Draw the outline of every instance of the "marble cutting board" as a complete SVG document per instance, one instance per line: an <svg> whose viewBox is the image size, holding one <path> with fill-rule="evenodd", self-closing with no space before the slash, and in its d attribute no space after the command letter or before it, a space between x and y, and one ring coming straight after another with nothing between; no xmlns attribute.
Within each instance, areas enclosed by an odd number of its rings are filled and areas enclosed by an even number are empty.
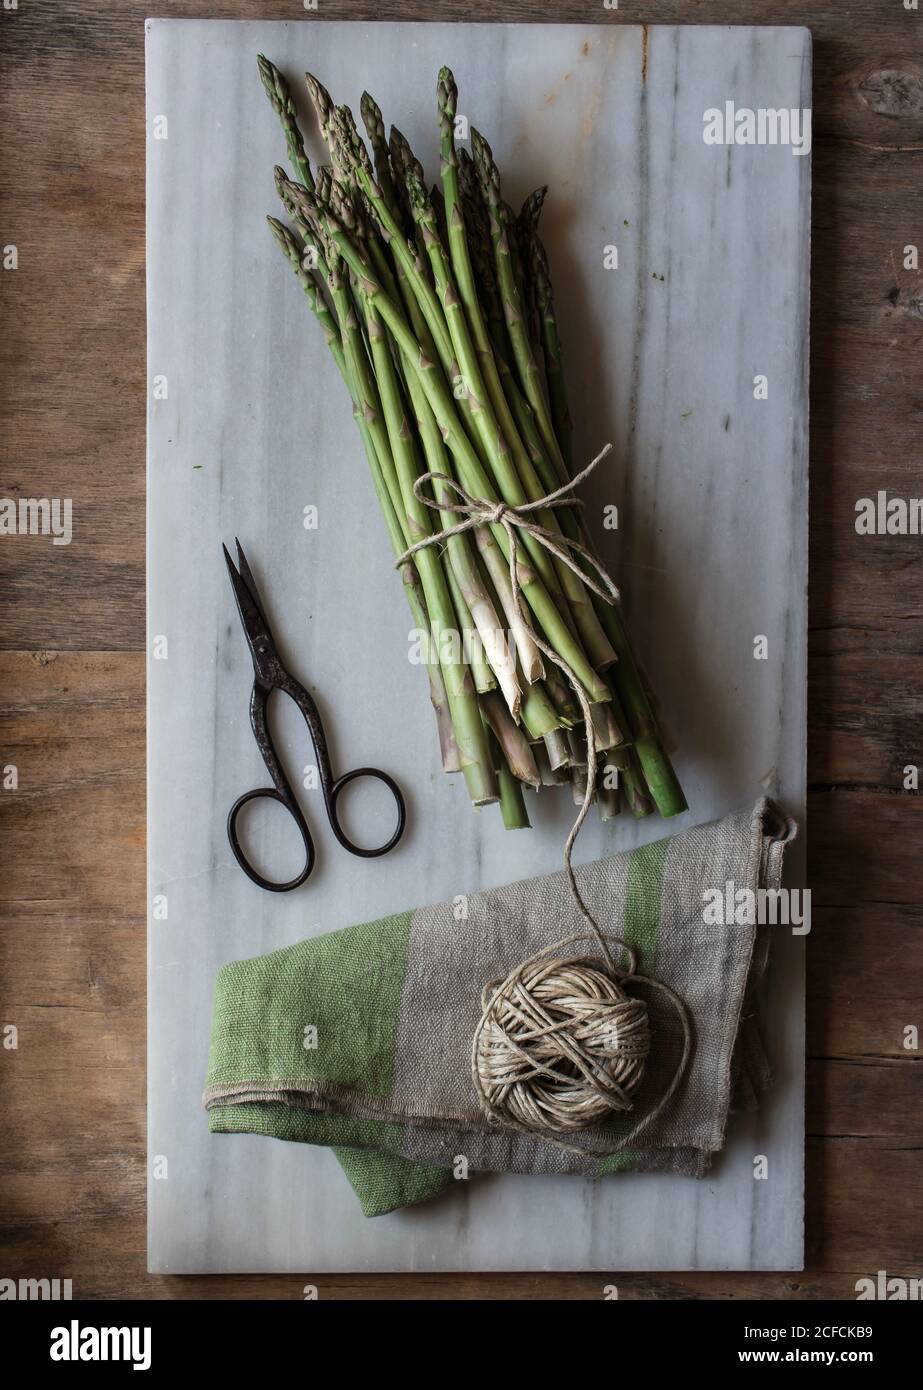
<svg viewBox="0 0 923 1390"><path fill-rule="evenodd" d="M672 736L691 811L668 830L712 819L769 791L803 819L805 762L808 249L811 162L784 146L706 145L702 132L707 108L810 108L811 36L800 28L348 24L309 20L292 23L147 21L149 832L149 1268L160 1273L277 1271L800 1269L803 1251L803 941L777 932L769 982L770 1038L777 1083L761 1114L734 1120L727 1150L704 1181L645 1175L605 1179L497 1177L476 1180L421 1208L367 1221L329 1152L247 1136L210 1136L201 1104L214 974L220 965L360 920L556 868L574 809L566 792L541 797L532 832L504 833L495 811L472 812L460 781L442 775L423 673L406 662L408 619L344 391L296 284L263 224L277 209L271 169L285 155L280 129L257 80L256 52L266 52L288 76L299 99L306 66L355 109L366 86L437 175L433 94L437 67L449 60L460 83L460 110L492 140L511 202L548 181L545 233L557 291L580 459L611 438L616 461L586 494L592 519L616 504L619 531L599 530ZM369 865L341 852L309 792L304 794L320 857L311 881L291 895L263 894L238 871L224 835L232 799L266 778L247 725L251 669L220 554L239 534L263 585L283 652L322 703L339 766L386 766L408 790L409 829L398 851ZM584 860L663 836L665 823L588 822L576 855ZM266 817L254 830L265 863L283 873L299 851L283 818ZM277 721L294 777L312 760L303 724L289 709ZM318 528L304 529L304 508L318 507ZM754 1179L755 1155L766 1156L768 1177ZM766 637L766 660L753 658L756 636Z"/></svg>

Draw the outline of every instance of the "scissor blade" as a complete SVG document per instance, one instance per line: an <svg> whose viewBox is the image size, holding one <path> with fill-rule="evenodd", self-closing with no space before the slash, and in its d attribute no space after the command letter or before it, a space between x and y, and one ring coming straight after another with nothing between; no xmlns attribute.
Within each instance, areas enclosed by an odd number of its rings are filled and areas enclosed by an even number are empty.
<svg viewBox="0 0 923 1390"><path fill-rule="evenodd" d="M226 546L222 545L225 559L244 631L250 647L255 669L259 675L266 662L266 657L274 654L274 645L271 633L261 608L245 579L237 570Z"/></svg>
<svg viewBox="0 0 923 1390"><path fill-rule="evenodd" d="M265 627L269 630L269 624L257 585L239 539L235 537L238 559L238 568L240 575L245 583L256 606L262 617Z"/></svg>

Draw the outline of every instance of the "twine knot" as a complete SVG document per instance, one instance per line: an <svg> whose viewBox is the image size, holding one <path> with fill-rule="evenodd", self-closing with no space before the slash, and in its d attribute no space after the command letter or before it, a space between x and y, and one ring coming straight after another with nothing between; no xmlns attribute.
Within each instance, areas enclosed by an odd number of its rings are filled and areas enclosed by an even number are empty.
<svg viewBox="0 0 923 1390"><path fill-rule="evenodd" d="M453 478L440 472L428 472L416 478L413 487L414 496L431 510L460 512L465 519L411 545L394 562L398 569L422 549L485 525L502 525L506 534L514 605L518 616L538 647L558 665L573 685L577 679L557 653L547 648L534 632L521 611L519 582L516 571L517 531L528 534L553 556L575 573L586 587L610 604L619 600L619 591L597 556L581 542L545 527L531 518L531 513L563 507L581 507L581 500L573 495L574 489L588 477L612 449L608 443L588 466L557 489L536 500L513 505L501 500L473 496ZM451 496L439 501L425 494L424 485L437 480Z"/></svg>

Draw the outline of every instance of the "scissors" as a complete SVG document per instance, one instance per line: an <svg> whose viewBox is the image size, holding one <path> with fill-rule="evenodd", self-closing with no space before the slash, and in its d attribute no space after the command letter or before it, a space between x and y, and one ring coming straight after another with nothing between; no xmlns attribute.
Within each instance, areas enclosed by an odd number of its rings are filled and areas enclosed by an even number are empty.
<svg viewBox="0 0 923 1390"><path fill-rule="evenodd" d="M311 874L315 860L315 849L310 830L279 759L270 732L267 715L269 695L277 688L293 699L303 715L311 737L329 823L338 842L352 854L365 858L377 858L389 852L400 841L405 825L406 813L403 795L391 776L375 768L361 767L334 779L323 723L315 701L301 683L286 670L278 654L250 567L240 544L236 541L238 564L236 568L226 546L222 546L237 604L253 661L254 679L250 704L251 729L274 786L247 791L236 800L228 813L227 834L236 860L247 876L260 887L271 892L285 892L300 886ZM294 819L302 837L307 859L299 875L286 883L274 883L257 872L248 861L237 837L237 816L247 803L264 797L280 802ZM376 848L363 848L351 841L339 823L338 798L346 786L366 776L383 782L393 795L397 810L397 826L390 840Z"/></svg>

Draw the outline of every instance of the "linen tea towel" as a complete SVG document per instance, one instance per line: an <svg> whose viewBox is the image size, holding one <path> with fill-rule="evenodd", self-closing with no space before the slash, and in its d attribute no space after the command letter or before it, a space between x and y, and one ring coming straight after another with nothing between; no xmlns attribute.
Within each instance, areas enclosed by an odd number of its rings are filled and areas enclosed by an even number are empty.
<svg viewBox="0 0 923 1390"><path fill-rule="evenodd" d="M248 1132L333 1147L368 1216L431 1197L453 1182L455 1161L463 1155L469 1175L489 1171L604 1174L625 1171L667 1171L701 1177L721 1146L731 1104L751 1108L770 1079L758 1025L756 990L767 960L769 927L755 921L723 923L703 909L718 889L779 890L784 850L796 827L765 798L745 812L576 869L579 892L604 931L627 941L638 953L638 971L662 981L682 998L691 1016L694 1046L685 1078L665 1110L627 1148L617 1146L666 1090L680 1055L681 1029L675 1013L661 995L631 980L626 988L647 1001L655 1040L633 1111L566 1139L581 1151L488 1123L480 1109L470 1073L470 1051L485 982L502 979L514 965L584 926L562 872L471 895L463 921L449 902L346 928L262 957L226 965L217 977L210 1060L204 1099L212 1132Z"/></svg>

